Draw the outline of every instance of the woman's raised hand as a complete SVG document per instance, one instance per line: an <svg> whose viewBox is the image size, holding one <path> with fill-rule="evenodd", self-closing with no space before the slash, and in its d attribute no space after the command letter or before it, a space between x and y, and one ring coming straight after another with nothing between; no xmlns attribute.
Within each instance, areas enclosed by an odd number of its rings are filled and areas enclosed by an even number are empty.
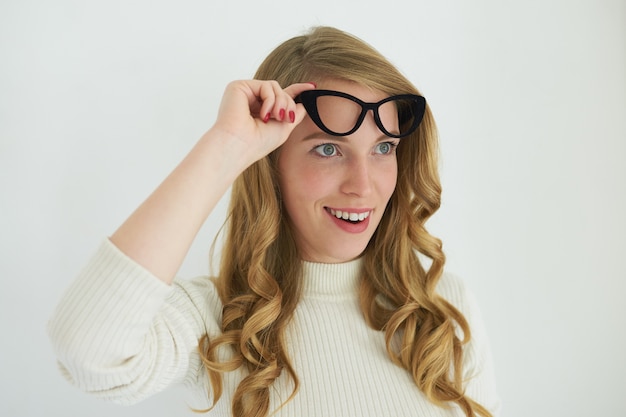
<svg viewBox="0 0 626 417"><path fill-rule="evenodd" d="M306 113L302 105L294 103L294 98L302 92L316 87L311 83L304 83L294 84L284 89L275 81L248 80L246 81L233 81L226 87L215 124L207 133L226 141L237 152L238 158L246 166L265 156L285 142L291 132L302 120Z"/></svg>

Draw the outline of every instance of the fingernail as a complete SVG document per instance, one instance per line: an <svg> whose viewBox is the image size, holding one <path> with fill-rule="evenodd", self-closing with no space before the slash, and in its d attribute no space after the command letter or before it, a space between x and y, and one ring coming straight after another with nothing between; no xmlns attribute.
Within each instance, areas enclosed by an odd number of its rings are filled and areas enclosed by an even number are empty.
<svg viewBox="0 0 626 417"><path fill-rule="evenodd" d="M279 119L282 121L284 119L285 113L285 109L280 109L279 114Z"/></svg>
<svg viewBox="0 0 626 417"><path fill-rule="evenodd" d="M317 88L317 84L314 82L309 82L307 83L311 84L316 88Z"/></svg>
<svg viewBox="0 0 626 417"><path fill-rule="evenodd" d="M294 111L290 111L289 114L289 118L291 123L294 123L295 121L295 113Z"/></svg>
<svg viewBox="0 0 626 417"><path fill-rule="evenodd" d="M263 122L267 123L269 121L270 117L271 116L269 112L268 112L263 119Z"/></svg>

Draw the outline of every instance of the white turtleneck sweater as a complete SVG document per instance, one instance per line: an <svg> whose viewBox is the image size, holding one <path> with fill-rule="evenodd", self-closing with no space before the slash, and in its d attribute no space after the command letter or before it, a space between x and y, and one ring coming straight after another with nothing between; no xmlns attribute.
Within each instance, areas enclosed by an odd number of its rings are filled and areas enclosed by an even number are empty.
<svg viewBox="0 0 626 417"><path fill-rule="evenodd" d="M209 387L197 350L199 338L206 333L213 337L219 333L222 304L210 279L202 277L191 280L177 280L169 287L115 248L107 239L63 297L49 324L49 331L63 374L79 388L102 398L124 404L132 404L181 381L194 390L205 400L193 406L209 406L206 398ZM383 333L367 327L359 307L357 291L361 260L342 264L304 263L303 294L288 330L288 350L301 384L296 397L277 412L276 416L465 416L455 405L443 408L428 401L416 386L407 371L393 364L387 355ZM438 288L439 293L459 309L470 323L473 339L464 348L464 377L467 381L466 394L495 413L499 410L489 349L481 320L474 301L458 279L444 274ZM233 392L244 374L242 370L224 374L224 394L209 415L231 416L230 406ZM271 411L286 400L293 390L284 372L275 383L271 399Z"/></svg>

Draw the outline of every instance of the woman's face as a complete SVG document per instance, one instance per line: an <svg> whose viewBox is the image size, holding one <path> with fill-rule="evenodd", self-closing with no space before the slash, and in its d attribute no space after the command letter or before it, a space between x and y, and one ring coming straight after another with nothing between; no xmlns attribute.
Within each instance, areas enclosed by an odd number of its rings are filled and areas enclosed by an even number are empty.
<svg viewBox="0 0 626 417"><path fill-rule="evenodd" d="M399 140L385 135L376 126L371 110L357 131L351 135L342 137L331 136L323 132L307 117L294 130L279 152L278 160L279 184L285 208L293 229L296 243L303 260L327 263L344 262L358 257L364 250L380 222L389 199L395 189L397 177L397 164L395 150ZM318 88L346 92L366 102L377 102L387 96L383 93L352 82L331 79L318 84ZM320 109L329 117L344 121L354 111L350 106L337 103L329 109ZM392 110L381 110L381 118L386 127L395 126L397 131L397 113Z"/></svg>

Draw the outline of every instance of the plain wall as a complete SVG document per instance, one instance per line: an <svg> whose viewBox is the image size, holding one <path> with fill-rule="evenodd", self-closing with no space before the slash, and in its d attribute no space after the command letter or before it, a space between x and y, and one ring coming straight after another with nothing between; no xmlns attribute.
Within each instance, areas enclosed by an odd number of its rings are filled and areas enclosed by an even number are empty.
<svg viewBox="0 0 626 417"><path fill-rule="evenodd" d="M623 0L433 1L318 1L314 2L110 1L105 2L4 0L0 4L0 260L0 416L190 416L182 388L174 388L130 409L104 403L78 391L61 378L44 328L59 297L95 249L158 184L211 125L227 81L251 77L263 57L279 43L313 25L334 25L367 40L398 66L425 94L440 128L444 205L430 223L431 232L443 238L449 269L462 276L479 299L490 336L505 416L626 416L626 318L624 257L626 229L626 4ZM187 277L208 272L207 255L211 241L224 218L225 200L207 221L179 275Z"/></svg>

